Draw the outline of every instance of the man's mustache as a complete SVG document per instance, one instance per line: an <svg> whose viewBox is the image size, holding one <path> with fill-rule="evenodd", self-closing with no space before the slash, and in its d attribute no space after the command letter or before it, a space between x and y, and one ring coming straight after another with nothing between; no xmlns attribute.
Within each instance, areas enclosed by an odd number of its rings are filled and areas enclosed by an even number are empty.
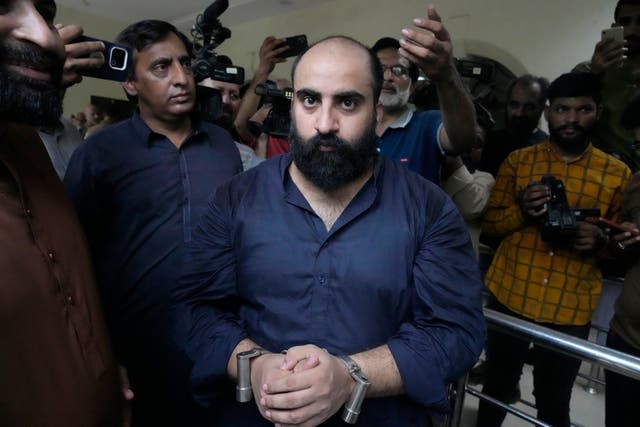
<svg viewBox="0 0 640 427"><path fill-rule="evenodd" d="M316 147L320 146L320 145L328 147L333 147L337 148L345 144L345 141L336 135L334 134L317 134L308 140L308 142L311 146Z"/></svg>
<svg viewBox="0 0 640 427"><path fill-rule="evenodd" d="M61 80L62 73L63 59L53 52L46 50L35 44L10 42L0 44L0 64L19 66L51 74L53 83L57 83Z"/></svg>
<svg viewBox="0 0 640 427"><path fill-rule="evenodd" d="M562 131L571 129L582 132L584 133L585 129L585 128L579 125L564 125L556 128L556 131Z"/></svg>

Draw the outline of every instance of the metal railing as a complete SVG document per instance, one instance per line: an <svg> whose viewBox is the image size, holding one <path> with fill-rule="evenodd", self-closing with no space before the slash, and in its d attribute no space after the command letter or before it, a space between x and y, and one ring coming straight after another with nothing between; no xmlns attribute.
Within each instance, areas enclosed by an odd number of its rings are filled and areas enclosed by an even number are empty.
<svg viewBox="0 0 640 427"><path fill-rule="evenodd" d="M489 309L484 309L484 314L488 327L532 342L537 345L556 351L569 356L600 365L606 369L640 381L640 358L615 350L563 333ZM537 426L548 427L546 423L539 421L534 417L510 405L499 401L472 388L467 386L466 377L456 383L453 412L450 419L450 427L460 427L465 392L500 407L508 412Z"/></svg>

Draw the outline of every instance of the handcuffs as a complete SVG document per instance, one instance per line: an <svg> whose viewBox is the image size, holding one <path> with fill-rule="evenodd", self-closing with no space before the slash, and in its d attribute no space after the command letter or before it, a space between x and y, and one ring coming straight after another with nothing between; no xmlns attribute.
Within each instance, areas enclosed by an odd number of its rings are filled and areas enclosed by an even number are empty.
<svg viewBox="0 0 640 427"><path fill-rule="evenodd" d="M337 358L344 363L351 377L356 384L349 399L345 404L342 416L343 421L350 424L355 424L361 411L361 407L367 390L371 383L354 360L350 357L346 355L338 355ZM247 351L239 352L236 357L237 361L237 370L236 401L244 403L252 401L251 375L251 360L265 354L272 353L267 350L260 348L254 348Z"/></svg>

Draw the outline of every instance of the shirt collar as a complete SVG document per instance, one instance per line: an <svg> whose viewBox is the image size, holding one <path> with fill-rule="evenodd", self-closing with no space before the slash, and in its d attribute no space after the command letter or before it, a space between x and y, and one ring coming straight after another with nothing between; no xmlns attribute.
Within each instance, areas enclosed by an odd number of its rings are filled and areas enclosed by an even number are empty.
<svg viewBox="0 0 640 427"><path fill-rule="evenodd" d="M167 138L163 135L155 132L149 128L142 118L138 108L131 117L131 122L136 132L139 136L141 141L145 141L149 145L156 140ZM192 129L191 133L187 138L187 140L201 134L207 134L206 128L201 120L192 117Z"/></svg>
<svg viewBox="0 0 640 427"><path fill-rule="evenodd" d="M290 178L289 171L289 167L292 162L292 156L289 152L280 156L280 162L279 164L280 168L279 172L280 176L280 182L282 183L282 187L285 193L287 193L289 189L289 185L293 184ZM374 162L373 178L373 182L376 188L378 188L379 178L384 172L384 162L382 157L378 153Z"/></svg>
<svg viewBox="0 0 640 427"><path fill-rule="evenodd" d="M393 123L389 125L389 128L403 128L407 126L412 118L415 111L415 106L412 104L407 104L405 110Z"/></svg>

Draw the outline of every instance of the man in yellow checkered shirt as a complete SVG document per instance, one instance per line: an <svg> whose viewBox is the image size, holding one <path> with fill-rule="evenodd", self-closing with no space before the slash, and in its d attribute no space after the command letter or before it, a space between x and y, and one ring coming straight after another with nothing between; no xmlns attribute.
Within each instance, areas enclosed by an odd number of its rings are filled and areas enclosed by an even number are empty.
<svg viewBox="0 0 640 427"><path fill-rule="evenodd" d="M598 117L600 98L600 82L589 73L569 73L561 76L550 85L545 116L549 125L550 140L512 153L501 165L483 222L483 231L503 238L485 278L485 283L495 298L490 304L490 308L582 338L588 337L590 318L601 292L602 276L596 261L607 245L608 237L603 230L588 222L578 221L572 233L552 232L553 240L542 236L543 223L549 218L552 191L546 183L549 175L562 182L569 208L598 209L603 216L614 220L619 210L621 193L631 173L625 164L592 146L589 140ZM572 386L580 364L578 360L539 347L535 349L534 374L534 392L539 419L557 427L569 426L569 405ZM528 342L491 331L487 339L488 371L483 393L507 402L518 383L529 346ZM506 412L483 401L480 405L477 427L501 426Z"/></svg>

